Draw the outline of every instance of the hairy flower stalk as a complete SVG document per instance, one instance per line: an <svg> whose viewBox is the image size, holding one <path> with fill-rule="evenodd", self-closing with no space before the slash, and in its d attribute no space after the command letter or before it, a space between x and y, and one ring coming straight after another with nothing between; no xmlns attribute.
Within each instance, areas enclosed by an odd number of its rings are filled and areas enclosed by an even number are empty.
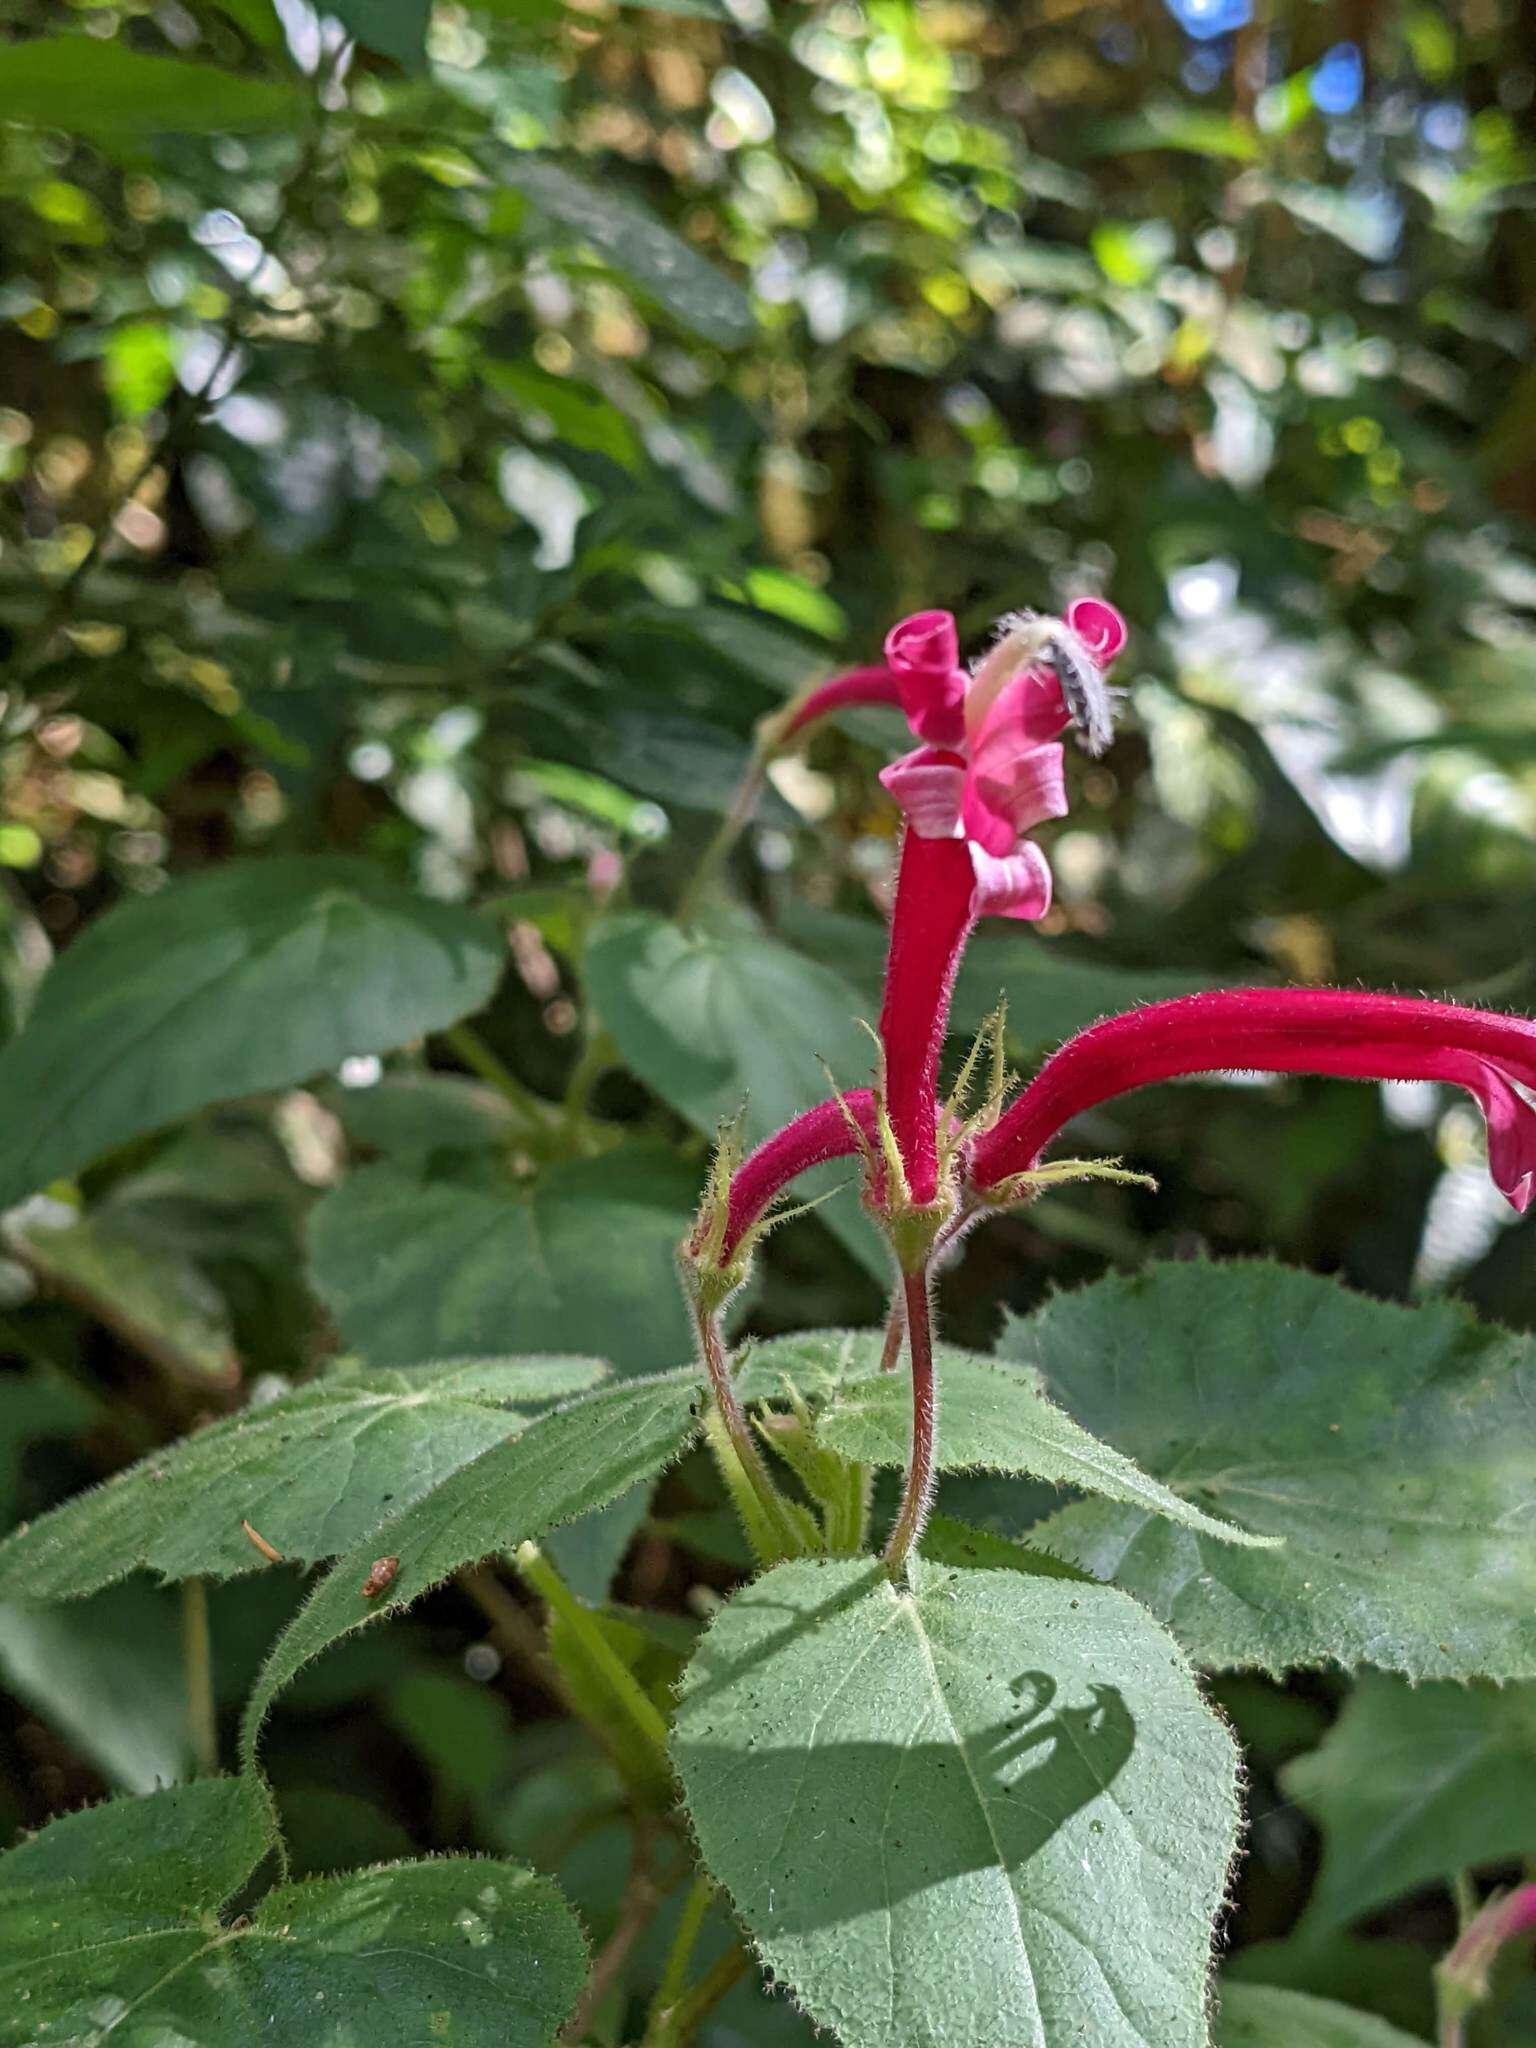
<svg viewBox="0 0 1536 2048"><path fill-rule="evenodd" d="M1424 1080L1460 1086L1477 1099L1488 1127L1490 1173L1515 1210L1524 1212L1536 1193L1536 1110L1520 1091L1536 1089L1536 1025L1529 1020L1419 999L1327 989L1222 991L1180 998L1110 1019L1071 1039L1044 1067L1007 1112L969 1148L969 1182L985 1200L1005 1199L1036 1166L1047 1146L1073 1118L1111 1098L1160 1081L1206 1073L1249 1071L1337 1076L1365 1081Z"/></svg>
<svg viewBox="0 0 1536 2048"><path fill-rule="evenodd" d="M902 1577L925 1525L931 1505L936 1476L938 1397L932 1342L931 1281L927 1267L920 1271L903 1273L902 1283L912 1380L912 1421L910 1450L901 1504L885 1550L885 1563L893 1576Z"/></svg>

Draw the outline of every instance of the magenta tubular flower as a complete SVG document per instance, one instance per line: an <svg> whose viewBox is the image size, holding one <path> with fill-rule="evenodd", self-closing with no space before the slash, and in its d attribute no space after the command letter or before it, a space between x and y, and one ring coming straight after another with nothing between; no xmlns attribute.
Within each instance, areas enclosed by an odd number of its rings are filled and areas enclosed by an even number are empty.
<svg viewBox="0 0 1536 2048"><path fill-rule="evenodd" d="M1022 650L1035 647L1028 635L1005 634L957 698L952 685L958 653L953 620L946 613L924 613L902 622L887 639L887 658L909 681L904 704L914 729L930 742L884 770L881 779L908 819L897 883L880 1031L885 1063L885 1102L912 1204L927 1208L939 1193L939 1154L935 1091L952 993L963 950L978 917L988 914L1038 920L1051 905L1051 873L1043 851L1026 836L1038 823L1067 813L1061 733L1071 721L1059 676ZM1124 643L1124 624L1109 606L1085 600L1069 609L1068 626L1095 664L1112 659Z"/></svg>
<svg viewBox="0 0 1536 2048"><path fill-rule="evenodd" d="M1521 1090L1536 1090L1536 1022L1428 1000L1329 989L1220 991L1177 999L1107 1020L1072 1039L1050 1059L999 1122L970 1148L971 1184L983 1194L1035 1166L1047 1146L1074 1117L1113 1097L1161 1081L1207 1073L1248 1071L1315 1074L1367 1081L1426 1080L1460 1086L1477 1099L1488 1127L1490 1172L1497 1186L1519 1213L1536 1198L1536 1111Z"/></svg>
<svg viewBox="0 0 1536 2048"><path fill-rule="evenodd" d="M922 1208L937 1199L939 1166L935 1091L953 988L964 947L976 919L977 883L968 846L956 838L925 838L913 827L904 837L893 914L880 1029L885 1069L885 1106L906 1177L908 1197Z"/></svg>
<svg viewBox="0 0 1536 2048"><path fill-rule="evenodd" d="M874 1142L876 1126L875 1098L872 1089L864 1088L814 1107L789 1123L753 1151L731 1177L725 1230L719 1263L729 1265L749 1233L777 1198L803 1171L829 1160L849 1156Z"/></svg>
<svg viewBox="0 0 1536 2048"><path fill-rule="evenodd" d="M802 699L786 708L776 732L777 738L781 744L822 718L846 707L867 704L901 704L900 679L887 667L871 666L847 671L808 691Z"/></svg>
<svg viewBox="0 0 1536 2048"><path fill-rule="evenodd" d="M832 711L853 703L898 703L921 745L883 771L881 778L907 819L896 892L880 1034L884 1057L884 1103L912 1206L928 1208L938 1196L940 1171L935 1089L953 986L966 941L982 914L1038 921L1051 906L1052 877L1044 853L1028 836L1037 825L1067 812L1061 733L1074 721L1063 676L1086 677L1093 688L1125 643L1125 625L1111 605L1080 599L1062 621L1015 620L971 675L961 666L955 618L935 609L899 621L885 641L886 667L855 670L821 685L790 711L778 736L785 739ZM876 1199L891 1204L898 1191L883 1186L884 1165L876 1171ZM757 1156L745 1166L770 1175L778 1162ZM1062 669L1055 657L1065 643L1070 663Z"/></svg>

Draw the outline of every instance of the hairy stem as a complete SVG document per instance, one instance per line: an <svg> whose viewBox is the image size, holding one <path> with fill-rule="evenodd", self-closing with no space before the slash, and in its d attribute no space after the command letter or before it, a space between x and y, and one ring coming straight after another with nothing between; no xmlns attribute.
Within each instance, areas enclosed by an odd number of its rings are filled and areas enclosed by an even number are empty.
<svg viewBox="0 0 1536 2048"><path fill-rule="evenodd" d="M706 1434L755 1548L765 1564L803 1554L805 1545L788 1504L773 1482L735 1389L717 1316L695 1300L692 1305L701 1358L709 1383L714 1406L725 1441L723 1447L710 1430ZM743 1482L751 1498L741 1498Z"/></svg>
<svg viewBox="0 0 1536 2048"><path fill-rule="evenodd" d="M684 1996L689 1965L714 1895L714 1885L703 1875L696 1878L685 1902L663 1975L649 2010L642 2048L654 2048L666 2039L666 2029L672 2014Z"/></svg>
<svg viewBox="0 0 1536 2048"><path fill-rule="evenodd" d="M937 1392L932 1351L930 1282L927 1268L903 1276L912 1377L912 1423L910 1453L901 1507L885 1552L885 1562L893 1577L903 1577L929 1514L934 1486L937 1443Z"/></svg>
<svg viewBox="0 0 1536 2048"><path fill-rule="evenodd" d="M906 1327L905 1305L902 1294L899 1290L893 1295L888 1309L880 1365L881 1372L894 1371L899 1363Z"/></svg>
<svg viewBox="0 0 1536 2048"><path fill-rule="evenodd" d="M206 1581L199 1576L183 1581L181 1600L182 1637L189 1730L195 1764L199 1774L215 1775L219 1768L211 1638Z"/></svg>
<svg viewBox="0 0 1536 2048"><path fill-rule="evenodd" d="M744 1944L738 1940L710 1969L693 1989L672 2008L653 2038L647 2037L646 2048L687 2048L702 2023L750 1967L751 1958Z"/></svg>

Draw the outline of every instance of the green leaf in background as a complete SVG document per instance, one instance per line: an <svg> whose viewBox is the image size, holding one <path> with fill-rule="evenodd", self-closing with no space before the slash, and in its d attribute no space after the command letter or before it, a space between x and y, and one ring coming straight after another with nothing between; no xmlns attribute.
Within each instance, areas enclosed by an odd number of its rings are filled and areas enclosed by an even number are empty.
<svg viewBox="0 0 1536 2048"><path fill-rule="evenodd" d="M587 1359L520 1358L423 1367L413 1372L337 1375L188 1435L92 1490L79 1494L0 1544L0 1598L36 1603L84 1595L142 1568L173 1581L197 1574L221 1579L264 1567L265 1561L240 1526L244 1519L287 1561L303 1566L338 1554L489 1448L524 1429L531 1410L590 1387L604 1369Z"/></svg>
<svg viewBox="0 0 1536 2048"><path fill-rule="evenodd" d="M508 155L501 158L501 177L530 200L539 212L572 232L598 252L606 262L695 333L726 348L750 340L755 328L750 302L738 283L707 261L631 197L556 163L526 155Z"/></svg>
<svg viewBox="0 0 1536 2048"><path fill-rule="evenodd" d="M555 375L532 362L490 360L482 371L488 386L509 396L523 412L549 420L559 440L569 446L602 454L629 470L639 469L642 458L641 445L632 424L618 408L591 387L573 379Z"/></svg>
<svg viewBox="0 0 1536 2048"><path fill-rule="evenodd" d="M64 1612L0 1601L0 1677L6 1689L87 1757L110 1786L127 1792L148 1793L188 1776L192 1757L186 1710L187 1691L179 1601L146 1585L115 1589L85 1608Z"/></svg>
<svg viewBox="0 0 1536 2048"><path fill-rule="evenodd" d="M85 1391L56 1371L45 1368L0 1376L0 1522L10 1524L19 1509L18 1491L23 1457L32 1442L54 1436L68 1436L85 1425L95 1412L95 1402Z"/></svg>
<svg viewBox="0 0 1536 2048"><path fill-rule="evenodd" d="M549 1532L545 1547L558 1572L578 1599L592 1606L600 1606L607 1598L622 1561L644 1519L649 1505L649 1486L640 1486L601 1508Z"/></svg>
<svg viewBox="0 0 1536 2048"><path fill-rule="evenodd" d="M543 1535L549 1528L597 1509L657 1473L677 1456L691 1434L700 1388L692 1369L600 1389L532 1423L522 1436L493 1447L452 1474L414 1505L373 1530L367 1541L342 1558L274 1648L251 1700L245 1723L246 1754L252 1756L270 1703L294 1675L332 1642L370 1621L404 1606L463 1566ZM398 1574L381 1596L367 1601L359 1590L376 1555L398 1557Z"/></svg>
<svg viewBox="0 0 1536 2048"><path fill-rule="evenodd" d="M1013 933L994 938L983 935L967 952L959 974L951 1014L951 1032L974 1035L1004 996L1007 1000L1009 1037L1028 1048L1041 1048L1082 1030L1105 1016L1217 985L1211 978L1192 973L1100 964L1027 934Z"/></svg>
<svg viewBox="0 0 1536 2048"><path fill-rule="evenodd" d="M842 1088L866 1083L874 1050L857 1020L867 1007L853 988L838 976L747 930L689 931L652 913L634 912L610 918L595 929L584 969L592 999L627 1064L670 1105L706 1134L745 1105L747 1143L756 1144L802 1110L828 1098L827 1067Z"/></svg>
<svg viewBox="0 0 1536 2048"><path fill-rule="evenodd" d="M1325 1836L1324 1862L1302 1926L1306 1933L1346 1925L1390 1901L1468 1869L1528 1855L1536 1838L1536 1687L1436 1684L1414 1687L1383 1674L1362 1673L1321 1746L1285 1767L1281 1788L1309 1814Z"/></svg>
<svg viewBox="0 0 1536 2048"><path fill-rule="evenodd" d="M938 1464L941 1471L985 1470L1020 1473L1141 1506L1222 1541L1250 1545L1274 1542L1209 1514L1145 1474L1112 1447L1092 1436L1048 1398L1037 1375L956 1347L940 1345L935 1356L940 1389ZM807 1398L837 1371L837 1393L816 1424L818 1441L847 1459L902 1469L910 1448L911 1385L908 1373L879 1371L883 1332L815 1331L752 1346L742 1394L779 1391L786 1377Z"/></svg>
<svg viewBox="0 0 1536 2048"><path fill-rule="evenodd" d="M993 2041L1043 2048L1076 2039L1104 2048L1206 2048L1205 2002L1212 1933L1235 1837L1235 1747L1167 1636L1136 1604L1111 1590L1009 1573L920 1567L915 1594L896 1590L877 1564L855 1562L783 1564L736 1594L707 1632L684 1679L672 1747L705 1865L726 1888L764 1960L847 2048L911 2048L916 2042Z"/></svg>
<svg viewBox="0 0 1536 2048"><path fill-rule="evenodd" d="M550 1882L519 1866L468 1857L402 1864L274 1889L251 1912L225 1924L219 1915L271 1848L263 1806L249 1781L209 1780L72 1815L0 1859L0 2048L47 2040L99 2040L121 2028L125 2041L214 2040L230 2048L347 2048L363 2037L383 2048L412 2048L443 2036L468 2048L548 2048L569 2014L586 1973L586 1946L574 1917Z"/></svg>
<svg viewBox="0 0 1536 2048"><path fill-rule="evenodd" d="M694 1127L712 1136L720 1122L744 1110L744 1136L749 1149L803 1110L828 1099L828 1069L839 1087L865 1085L872 1067L873 1045L857 1020L876 1011L840 976L747 929L689 930L649 912L611 917L595 929L586 957L584 974L592 1001L629 1068ZM853 1203L832 1203L826 1219L884 1277L889 1257ZM806 1176L796 1191L803 1195L856 1176L857 1162Z"/></svg>
<svg viewBox="0 0 1536 2048"><path fill-rule="evenodd" d="M1221 1990L1215 2033L1215 2048L1424 2048L1420 2037L1407 2035L1381 2018L1298 1992L1264 1986L1227 1984Z"/></svg>
<svg viewBox="0 0 1536 2048"><path fill-rule="evenodd" d="M113 909L93 924L46 975L23 1032L0 1052L0 1126L8 1136L0 1171L0 1208L118 1145L208 1104L294 1083L337 1066L347 1055L382 1052L453 1023L487 1002L499 975L504 953L492 924L470 912L416 895L367 862L341 857L285 857L222 868Z"/></svg>
<svg viewBox="0 0 1536 2048"><path fill-rule="evenodd" d="M426 54L426 33L431 13L431 0L327 0L327 11L335 15L349 33L370 50L393 59L409 72L424 69Z"/></svg>
<svg viewBox="0 0 1536 2048"><path fill-rule="evenodd" d="M952 1035L972 1037L1006 996L1010 1040L1029 1053L1052 1045L1110 1014L1218 985L1215 980L1192 973L1106 964L1025 932L990 935L984 931L970 942L957 979L948 1026ZM797 947L860 988L867 1015L877 1012L888 940L887 928L877 920L796 902L787 908L780 926Z"/></svg>
<svg viewBox="0 0 1536 2048"><path fill-rule="evenodd" d="M1041 1368L1052 1391L1085 1426L1112 1436L1142 1468L1286 1543L1279 1551L1236 1550L1109 1502L1085 1502L1056 1514L1036 1532L1047 1547L1142 1598L1203 1666L1281 1671L1296 1665L1372 1663L1416 1677L1536 1676L1536 1551L1526 1538L1536 1494L1528 1437L1536 1380L1532 1340L1476 1323L1462 1308L1441 1302L1412 1310L1369 1300L1317 1276L1261 1262L1222 1265L1194 1261L1107 1279L1005 1327L1002 1355Z"/></svg>
<svg viewBox="0 0 1536 2048"><path fill-rule="evenodd" d="M377 1366L508 1349L581 1351L606 1358L622 1376L666 1369L692 1353L692 1339L675 1272L675 1251L692 1218L698 1179L669 1156L640 1145L612 1157L556 1164L518 1192L440 1181L426 1184L389 1165L354 1173L317 1206L310 1221L313 1282L347 1343Z"/></svg>
<svg viewBox="0 0 1536 2048"><path fill-rule="evenodd" d="M50 1217L28 1214L2 1241L48 1291L87 1310L175 1381L194 1386L231 1386L240 1377L227 1304L206 1275L174 1247L156 1243L152 1235L134 1229L107 1204L58 1228Z"/></svg>
<svg viewBox="0 0 1536 2048"><path fill-rule="evenodd" d="M385 1073L374 1085L358 1088L329 1083L315 1092L340 1122L350 1149L365 1158L374 1153L393 1160L428 1161L438 1157L509 1152L527 1129L505 1096L483 1083L462 1076L430 1072Z"/></svg>
<svg viewBox="0 0 1536 2048"><path fill-rule="evenodd" d="M84 35L41 37L5 47L0 57L0 118L82 132L108 143L162 133L238 131L291 125L301 117L302 99L293 85L232 73L213 66L138 53L122 42Z"/></svg>

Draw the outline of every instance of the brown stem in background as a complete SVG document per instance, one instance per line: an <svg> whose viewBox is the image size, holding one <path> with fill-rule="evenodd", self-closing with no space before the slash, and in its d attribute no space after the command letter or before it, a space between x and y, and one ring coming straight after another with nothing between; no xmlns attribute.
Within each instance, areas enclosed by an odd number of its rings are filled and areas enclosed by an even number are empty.
<svg viewBox="0 0 1536 2048"><path fill-rule="evenodd" d="M588 1980L571 2018L560 2038L567 2048L576 2048L589 2030L605 1997L621 1974L636 1943L647 1928L669 1889L658 1880L654 1867L654 1839L652 1829L642 1820L636 1826L629 1872L613 1931L594 1961Z"/></svg>

